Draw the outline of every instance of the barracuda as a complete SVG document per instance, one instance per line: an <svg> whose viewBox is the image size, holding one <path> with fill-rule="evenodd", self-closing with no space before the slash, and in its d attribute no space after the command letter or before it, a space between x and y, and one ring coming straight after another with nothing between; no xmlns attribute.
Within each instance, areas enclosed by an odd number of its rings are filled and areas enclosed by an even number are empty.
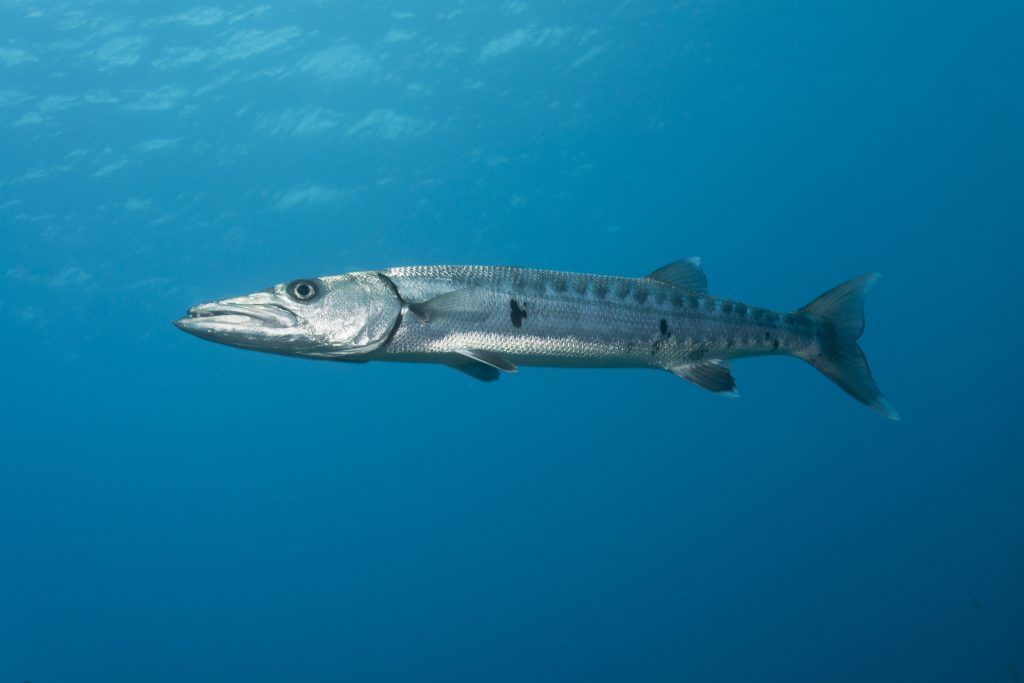
<svg viewBox="0 0 1024 683"><path fill-rule="evenodd" d="M504 267L454 266L406 267L297 280L241 297L220 300L193 307L175 325L199 337L232 346L294 356L345 361L379 360L442 363L482 381L491 381L522 366L651 368L665 370L714 393L737 395L728 360L761 355L790 355L806 360L860 402L889 419L900 419L874 382L858 340L864 329L863 300L878 274L868 274L838 286L796 311L780 312L711 296L698 258L669 263L641 279Z"/></svg>

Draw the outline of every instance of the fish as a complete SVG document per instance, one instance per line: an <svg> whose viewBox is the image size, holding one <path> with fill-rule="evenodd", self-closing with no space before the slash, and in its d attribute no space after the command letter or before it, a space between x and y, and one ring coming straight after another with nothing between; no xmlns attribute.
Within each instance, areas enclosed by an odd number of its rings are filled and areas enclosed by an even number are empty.
<svg viewBox="0 0 1024 683"><path fill-rule="evenodd" d="M411 266L293 280L250 294L196 305L173 324L198 337L234 347L307 358L354 362L389 361L443 364L486 383L525 366L577 368L651 368L670 372L708 391L738 397L729 362L743 357L783 355L804 359L858 401L888 419L900 417L878 389L858 340L864 331L864 297L880 275L871 272L837 286L797 310L777 311L710 295L699 257L678 260L638 278L495 266Z"/></svg>

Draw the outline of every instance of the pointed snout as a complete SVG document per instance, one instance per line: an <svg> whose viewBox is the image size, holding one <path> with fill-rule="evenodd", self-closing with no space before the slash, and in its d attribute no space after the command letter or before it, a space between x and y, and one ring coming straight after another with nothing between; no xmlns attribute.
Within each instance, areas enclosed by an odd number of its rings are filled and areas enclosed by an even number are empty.
<svg viewBox="0 0 1024 683"><path fill-rule="evenodd" d="M262 301L252 302L249 296L207 303L192 307L187 311L186 316L174 321L176 327L198 337L226 344L250 347L260 347L271 336L296 325L297 317L283 306Z"/></svg>

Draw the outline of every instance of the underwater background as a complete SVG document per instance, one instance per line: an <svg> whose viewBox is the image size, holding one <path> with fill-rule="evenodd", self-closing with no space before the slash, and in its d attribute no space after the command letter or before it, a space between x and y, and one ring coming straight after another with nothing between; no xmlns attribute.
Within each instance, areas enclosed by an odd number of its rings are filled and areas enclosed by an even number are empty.
<svg viewBox="0 0 1024 683"><path fill-rule="evenodd" d="M0 0L0 317L3 371L0 416L0 682L101 681L1021 681L1024 674L1024 437L1021 415L1024 212L1024 7L1020 3L735 1L284 2L208 5L169 2ZM636 276L694 254L702 257L713 294L780 309L798 308L839 282L873 270L884 274L868 299L864 346L878 384L904 419L891 423L858 404L803 362L769 357L734 363L742 400L724 400L659 371L529 369L487 385L440 366L314 362L248 352L196 340L170 325L191 305L302 277L414 264L510 265Z"/></svg>

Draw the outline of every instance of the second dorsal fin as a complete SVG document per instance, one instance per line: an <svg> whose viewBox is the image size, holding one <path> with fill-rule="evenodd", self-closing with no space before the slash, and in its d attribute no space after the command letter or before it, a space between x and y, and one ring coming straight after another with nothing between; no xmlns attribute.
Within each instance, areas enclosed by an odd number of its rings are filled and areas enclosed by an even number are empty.
<svg viewBox="0 0 1024 683"><path fill-rule="evenodd" d="M647 278L671 285L701 292L707 292L707 278L700 265L700 257L692 257L687 259L676 261L657 269L648 275Z"/></svg>

